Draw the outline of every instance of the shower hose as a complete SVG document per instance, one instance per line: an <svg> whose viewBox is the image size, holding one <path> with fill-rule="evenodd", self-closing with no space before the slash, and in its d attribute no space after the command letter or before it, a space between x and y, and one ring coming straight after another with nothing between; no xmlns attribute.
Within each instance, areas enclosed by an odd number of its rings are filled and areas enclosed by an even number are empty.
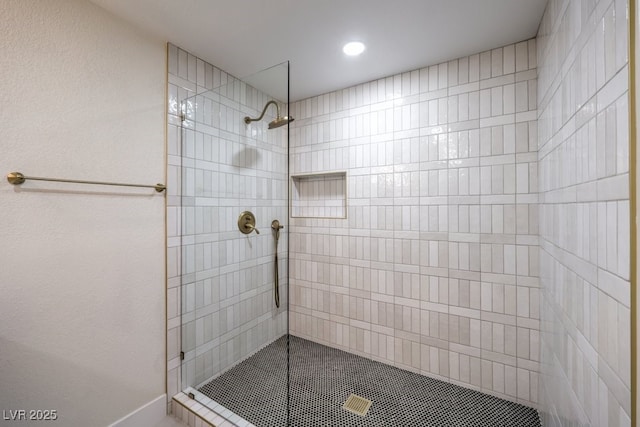
<svg viewBox="0 0 640 427"><path fill-rule="evenodd" d="M279 279L278 256L278 243L280 235L280 229L285 227L281 226L278 220L274 220L271 226L274 231L275 237L275 245L274 280L274 294L275 304L278 309L280 305L279 296Z"/></svg>

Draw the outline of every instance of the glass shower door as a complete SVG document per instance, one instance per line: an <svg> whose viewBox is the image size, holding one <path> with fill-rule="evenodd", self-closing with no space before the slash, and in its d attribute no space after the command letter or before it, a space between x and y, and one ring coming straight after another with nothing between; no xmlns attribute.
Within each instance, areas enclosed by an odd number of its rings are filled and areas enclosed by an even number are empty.
<svg viewBox="0 0 640 427"><path fill-rule="evenodd" d="M239 80L213 67L211 77L216 87L182 101L184 117L182 135L182 219L181 247L182 333L181 340L184 357L181 368L182 389L237 422L240 418L256 425L286 425L288 400L288 124L283 118L288 112L288 62ZM245 116L256 120L262 112L265 116L260 120L245 122ZM278 276L274 273L278 255ZM264 398L268 398L269 405L264 406Z"/></svg>

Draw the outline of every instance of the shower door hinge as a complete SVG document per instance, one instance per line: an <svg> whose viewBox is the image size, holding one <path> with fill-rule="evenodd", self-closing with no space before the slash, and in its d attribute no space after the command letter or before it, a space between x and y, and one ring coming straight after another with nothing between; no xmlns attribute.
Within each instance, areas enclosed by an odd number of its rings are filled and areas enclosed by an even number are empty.
<svg viewBox="0 0 640 427"><path fill-rule="evenodd" d="M195 399L195 397L194 393L190 392L189 391L188 396L190 399Z"/></svg>
<svg viewBox="0 0 640 427"><path fill-rule="evenodd" d="M186 105L184 101L180 102L180 107L178 116L179 116L181 122L184 122L186 119Z"/></svg>
<svg viewBox="0 0 640 427"><path fill-rule="evenodd" d="M181 351L180 354L180 360L184 360L184 355L185 357L184 351Z"/></svg>

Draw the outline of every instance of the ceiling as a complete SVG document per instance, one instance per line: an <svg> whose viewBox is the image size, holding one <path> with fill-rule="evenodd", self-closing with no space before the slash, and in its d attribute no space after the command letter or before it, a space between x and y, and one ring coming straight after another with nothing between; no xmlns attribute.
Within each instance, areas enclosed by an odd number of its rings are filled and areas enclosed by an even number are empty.
<svg viewBox="0 0 640 427"><path fill-rule="evenodd" d="M291 102L402 72L412 70L534 37L548 0L180 0L90 0L96 4L141 28L188 51L237 77L242 78L288 60L290 65ZM368 48L358 57L347 57L342 52L342 45L351 40L363 41Z"/></svg>

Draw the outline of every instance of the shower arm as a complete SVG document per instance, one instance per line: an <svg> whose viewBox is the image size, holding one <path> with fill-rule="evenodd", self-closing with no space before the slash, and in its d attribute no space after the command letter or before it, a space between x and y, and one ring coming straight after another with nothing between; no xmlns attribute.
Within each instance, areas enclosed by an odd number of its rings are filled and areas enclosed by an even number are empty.
<svg viewBox="0 0 640 427"><path fill-rule="evenodd" d="M247 115L244 119L245 123L248 124L253 121L261 121L264 116L268 107L270 104L274 104L276 106L277 112L277 118L280 118L280 115L279 106L276 101L272 100L268 102L267 102L261 114L258 118L254 119L253 119L248 116Z"/></svg>

